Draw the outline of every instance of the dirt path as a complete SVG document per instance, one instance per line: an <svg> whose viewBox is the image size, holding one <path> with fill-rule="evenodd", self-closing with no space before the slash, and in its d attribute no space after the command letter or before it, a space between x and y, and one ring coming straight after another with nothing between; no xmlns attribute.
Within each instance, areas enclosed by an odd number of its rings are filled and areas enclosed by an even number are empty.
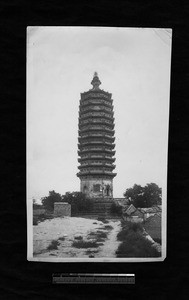
<svg viewBox="0 0 189 300"><path fill-rule="evenodd" d="M112 226L113 228L108 234L108 236L104 243L100 248L100 251L94 256L99 258L103 257L107 257L107 258L111 257L115 258L116 257L116 253L115 253L120 243L121 242L117 241L117 235L121 228L121 226L120 221L110 221L108 225Z"/></svg>
<svg viewBox="0 0 189 300"><path fill-rule="evenodd" d="M33 227L34 229L34 237L33 241L34 257L38 258L67 258L65 257L86 258L90 257L99 258L110 258L115 257L115 251L117 250L119 243L116 238L119 231L121 227L120 225L120 221L109 220L109 221L105 223L92 219L81 218L73 217L66 217L64 218L55 218L51 220L47 220L38 224L38 225ZM72 246L73 242L77 242L79 238L86 243L90 241L94 243L95 247L78 248ZM58 242L58 246L54 249L48 250L49 245L51 245L52 241ZM99 234L102 235L104 234L105 238L100 240L99 238Z"/></svg>

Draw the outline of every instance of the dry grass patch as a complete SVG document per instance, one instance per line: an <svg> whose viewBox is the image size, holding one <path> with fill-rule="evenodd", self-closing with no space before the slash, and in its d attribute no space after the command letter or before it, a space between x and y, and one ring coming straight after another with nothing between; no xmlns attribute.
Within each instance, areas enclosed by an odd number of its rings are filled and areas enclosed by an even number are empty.
<svg viewBox="0 0 189 300"><path fill-rule="evenodd" d="M90 236L96 236L96 232L92 231L87 235Z"/></svg>
<svg viewBox="0 0 189 300"><path fill-rule="evenodd" d="M95 248L99 247L99 244L95 241L91 242L93 241L86 241L80 240L82 241L74 241L72 244L73 247L80 248Z"/></svg>
<svg viewBox="0 0 189 300"><path fill-rule="evenodd" d="M65 237L61 237L57 240L64 241L65 239Z"/></svg>
<svg viewBox="0 0 189 300"><path fill-rule="evenodd" d="M85 253L88 255L94 254L99 252L99 250L87 250Z"/></svg>
<svg viewBox="0 0 189 300"><path fill-rule="evenodd" d="M97 242L102 241L104 241L107 237L107 232L102 231L98 230L97 232L90 232L88 235L88 239L92 238L96 239Z"/></svg>
<svg viewBox="0 0 189 300"><path fill-rule="evenodd" d="M98 219L96 220L103 222L105 224L109 223L110 222L103 217L98 217Z"/></svg>
<svg viewBox="0 0 189 300"><path fill-rule="evenodd" d="M102 228L108 230L112 230L114 228L110 225L106 225Z"/></svg>
<svg viewBox="0 0 189 300"><path fill-rule="evenodd" d="M54 240L50 242L52 243L47 247L47 250L57 250L59 245L60 245L60 242L57 240Z"/></svg>
<svg viewBox="0 0 189 300"><path fill-rule="evenodd" d="M74 239L77 240L82 240L84 238L81 236L75 236Z"/></svg>
<svg viewBox="0 0 189 300"><path fill-rule="evenodd" d="M107 237L107 233L103 231L97 231L97 237L100 238L106 239Z"/></svg>

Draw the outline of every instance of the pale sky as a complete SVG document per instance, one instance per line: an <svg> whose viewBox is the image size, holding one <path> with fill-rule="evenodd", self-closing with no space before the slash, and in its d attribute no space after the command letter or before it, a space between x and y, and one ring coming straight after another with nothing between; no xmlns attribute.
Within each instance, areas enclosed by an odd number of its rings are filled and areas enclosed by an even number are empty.
<svg viewBox="0 0 189 300"><path fill-rule="evenodd" d="M144 185L153 182L162 187L166 185L167 167L168 129L171 55L171 29L80 27L29 27L27 31L27 183L28 199L38 199L48 195L50 189L62 194L68 191L80 191L80 179L76 176L78 163L77 145L78 141L78 117L80 94L92 88L91 81L96 70L101 81L101 89L112 93L115 120L116 166L115 171L117 175L114 179L114 197L122 197L126 189L136 184Z"/></svg>

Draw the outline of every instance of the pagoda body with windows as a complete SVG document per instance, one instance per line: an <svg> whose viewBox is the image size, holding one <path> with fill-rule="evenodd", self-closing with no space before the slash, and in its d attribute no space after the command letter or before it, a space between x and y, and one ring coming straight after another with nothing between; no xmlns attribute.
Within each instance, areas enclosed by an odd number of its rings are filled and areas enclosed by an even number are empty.
<svg viewBox="0 0 189 300"><path fill-rule="evenodd" d="M96 72L95 73L92 82L93 88L87 92L81 93L81 97L79 109L79 135L78 142L79 168L77 175L80 179L80 191L85 194L89 198L104 199L108 200L113 198L113 179L117 174L112 172L115 168L114 159L115 152L114 121L114 115L111 94L100 89L99 86L101 83Z"/></svg>

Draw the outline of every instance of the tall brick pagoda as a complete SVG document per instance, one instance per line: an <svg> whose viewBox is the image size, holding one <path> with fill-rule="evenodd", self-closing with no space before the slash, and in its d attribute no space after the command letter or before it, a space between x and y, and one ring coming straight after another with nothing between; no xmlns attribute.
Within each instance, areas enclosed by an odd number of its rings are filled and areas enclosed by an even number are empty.
<svg viewBox="0 0 189 300"><path fill-rule="evenodd" d="M115 150L114 123L114 115L111 94L99 88L101 83L97 73L95 72L91 83L93 88L86 92L81 93L81 97L79 109L79 135L78 142L79 168L77 175L80 179L80 191L84 193L89 198L107 200L113 199L113 179L117 174L112 172L115 168L114 161Z"/></svg>

